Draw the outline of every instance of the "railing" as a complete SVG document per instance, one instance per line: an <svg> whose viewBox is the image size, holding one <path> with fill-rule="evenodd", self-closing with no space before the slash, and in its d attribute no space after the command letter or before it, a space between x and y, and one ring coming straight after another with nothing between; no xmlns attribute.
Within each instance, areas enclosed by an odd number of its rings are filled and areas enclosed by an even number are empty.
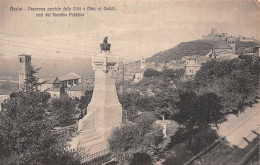
<svg viewBox="0 0 260 165"><path fill-rule="evenodd" d="M103 163L107 162L111 159L110 156L111 155L108 148L103 150L102 150L93 154L88 155L84 157L81 161L81 165L99 165Z"/></svg>
<svg viewBox="0 0 260 165"><path fill-rule="evenodd" d="M248 145L248 141L246 140L249 140L253 135L254 140L256 137L257 139L259 135L254 132L257 132L258 128L256 129L251 131L251 133L247 136L242 139L244 140L242 140L235 146L240 147L244 144L242 143L247 143Z"/></svg>

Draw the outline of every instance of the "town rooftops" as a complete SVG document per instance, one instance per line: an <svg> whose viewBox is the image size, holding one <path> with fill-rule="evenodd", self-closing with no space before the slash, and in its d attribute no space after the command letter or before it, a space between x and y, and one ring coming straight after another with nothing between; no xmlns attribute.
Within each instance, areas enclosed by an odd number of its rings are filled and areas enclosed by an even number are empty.
<svg viewBox="0 0 260 165"><path fill-rule="evenodd" d="M206 61L211 60L211 58L206 56L192 55L194 56L184 56L183 59L186 60L184 59L189 60L195 60Z"/></svg>
<svg viewBox="0 0 260 165"><path fill-rule="evenodd" d="M59 76L60 81L71 80L76 79L80 79L81 77L77 74L74 72L72 72L66 75Z"/></svg>
<svg viewBox="0 0 260 165"><path fill-rule="evenodd" d="M61 83L58 77L53 77L55 78L40 78L38 82L40 83L49 84L54 84Z"/></svg>
<svg viewBox="0 0 260 165"><path fill-rule="evenodd" d="M214 49L232 49L232 48L229 44L224 41L221 41L217 43L214 47Z"/></svg>

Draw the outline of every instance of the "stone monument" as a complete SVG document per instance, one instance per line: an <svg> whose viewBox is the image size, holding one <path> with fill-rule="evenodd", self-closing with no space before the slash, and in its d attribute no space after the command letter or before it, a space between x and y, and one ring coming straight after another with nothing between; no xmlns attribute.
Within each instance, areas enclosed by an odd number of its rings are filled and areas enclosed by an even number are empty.
<svg viewBox="0 0 260 165"><path fill-rule="evenodd" d="M93 69L95 73L95 82L93 94L91 101L87 108L87 114L79 121L78 126L78 131L80 132L79 139L78 147L83 147L90 154L100 151L107 148L107 143L106 141L110 134L112 128L121 124L122 120L122 107L118 99L117 93L115 85L115 79L113 76L117 69L118 57L114 56L108 51L107 47L103 47L101 45L101 49L105 48L104 51L92 57L92 63ZM109 45L109 51L110 49L110 43Z"/></svg>

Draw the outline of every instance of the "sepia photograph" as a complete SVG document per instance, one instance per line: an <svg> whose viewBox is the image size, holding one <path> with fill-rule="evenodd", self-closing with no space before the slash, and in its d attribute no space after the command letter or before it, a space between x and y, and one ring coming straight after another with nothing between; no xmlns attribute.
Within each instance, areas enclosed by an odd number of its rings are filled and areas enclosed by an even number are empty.
<svg viewBox="0 0 260 165"><path fill-rule="evenodd" d="M106 0L0 0L0 165L259 165L260 123L260 0Z"/></svg>

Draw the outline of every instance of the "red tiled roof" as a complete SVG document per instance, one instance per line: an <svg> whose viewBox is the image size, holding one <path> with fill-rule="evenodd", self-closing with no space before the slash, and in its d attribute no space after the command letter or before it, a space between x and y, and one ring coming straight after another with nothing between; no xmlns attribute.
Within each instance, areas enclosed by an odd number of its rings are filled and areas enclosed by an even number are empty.
<svg viewBox="0 0 260 165"><path fill-rule="evenodd" d="M71 80L76 79L80 79L81 77L77 74L74 72L72 72L66 75L59 76L60 81Z"/></svg>

